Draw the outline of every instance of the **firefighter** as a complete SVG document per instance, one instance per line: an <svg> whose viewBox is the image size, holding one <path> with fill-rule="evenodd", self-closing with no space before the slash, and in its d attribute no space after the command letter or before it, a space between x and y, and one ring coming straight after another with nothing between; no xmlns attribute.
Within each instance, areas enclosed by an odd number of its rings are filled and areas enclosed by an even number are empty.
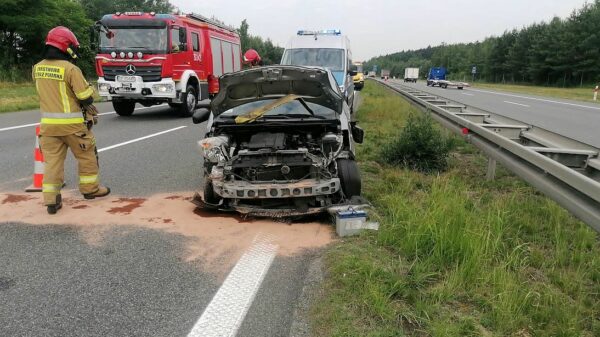
<svg viewBox="0 0 600 337"><path fill-rule="evenodd" d="M55 214L62 206L61 190L64 179L64 162L69 148L78 162L79 180L79 188L85 199L92 199L110 194L110 189L99 185L98 173L98 156L92 126L98 123L98 113L93 104L93 89L85 79L81 71L75 64L79 43L75 35L67 28L60 26L49 31L45 44L44 59L33 67L32 74L39 97L41 114L40 147L45 160L43 186L42 186L44 202L49 214Z"/></svg>

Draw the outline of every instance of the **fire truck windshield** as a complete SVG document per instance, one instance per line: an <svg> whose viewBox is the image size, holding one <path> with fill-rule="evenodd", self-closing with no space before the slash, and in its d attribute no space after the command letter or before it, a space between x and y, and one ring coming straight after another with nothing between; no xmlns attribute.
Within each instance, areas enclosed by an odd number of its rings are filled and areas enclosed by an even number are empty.
<svg viewBox="0 0 600 337"><path fill-rule="evenodd" d="M121 27L117 28L109 28L114 35L110 39L104 34L100 34L100 52L105 53L109 53L113 51L125 51L129 50L136 51L141 51L145 53L167 53L167 28L129 27Z"/></svg>

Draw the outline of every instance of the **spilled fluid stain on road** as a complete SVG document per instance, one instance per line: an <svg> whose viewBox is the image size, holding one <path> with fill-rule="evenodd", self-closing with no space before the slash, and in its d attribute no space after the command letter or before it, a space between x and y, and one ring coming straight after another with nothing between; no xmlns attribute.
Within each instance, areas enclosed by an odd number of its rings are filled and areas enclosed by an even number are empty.
<svg viewBox="0 0 600 337"><path fill-rule="evenodd" d="M279 248L277 254L287 256L299 254L308 249L323 247L331 242L334 236L331 224L326 221L317 221L309 220L305 222L283 223L279 220L261 219L246 217L236 213L228 213L199 210L190 202L193 192L158 194L145 198L130 198L114 196L92 200L83 200L76 190L63 191L63 207L58 214L51 216L47 214L40 195L34 195L22 193L0 193L0 218L2 222L41 225L69 225L78 229L82 238L91 245L102 245L103 238L108 231L116 227L137 227L157 230L183 235L186 239L185 251L181 252L182 259L189 261L200 260L206 269L220 275L227 272L252 243L253 239L259 234L272 236Z"/></svg>

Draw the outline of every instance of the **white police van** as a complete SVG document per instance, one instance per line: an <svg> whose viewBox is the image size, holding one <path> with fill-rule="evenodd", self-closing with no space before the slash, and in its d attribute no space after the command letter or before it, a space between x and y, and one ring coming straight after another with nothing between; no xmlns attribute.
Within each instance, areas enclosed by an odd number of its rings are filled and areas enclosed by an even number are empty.
<svg viewBox="0 0 600 337"><path fill-rule="evenodd" d="M352 77L357 73L353 68L352 55L349 40L346 36L342 35L340 30L332 30L312 31L300 30L288 43L285 48L281 62L282 65L313 66L323 67L329 69L332 73L352 112L353 111L354 93L354 85Z"/></svg>

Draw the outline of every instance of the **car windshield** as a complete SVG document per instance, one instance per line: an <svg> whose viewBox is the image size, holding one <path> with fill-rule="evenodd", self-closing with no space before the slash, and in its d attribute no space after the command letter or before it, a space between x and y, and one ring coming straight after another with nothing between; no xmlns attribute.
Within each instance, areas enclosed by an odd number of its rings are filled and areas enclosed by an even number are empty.
<svg viewBox="0 0 600 337"><path fill-rule="evenodd" d="M137 51L141 51L144 53L165 53L167 50L167 28L143 27L130 27L126 28L109 28L114 35L110 39L104 34L100 34L100 48L101 52L108 53L115 51L130 50Z"/></svg>
<svg viewBox="0 0 600 337"><path fill-rule="evenodd" d="M283 65L314 66L324 67L334 72L343 72L345 63L344 58L344 49L316 48L299 48L297 49L289 49L285 50L282 60Z"/></svg>
<svg viewBox="0 0 600 337"><path fill-rule="evenodd" d="M284 117L305 118L332 119L336 119L336 114L334 110L328 108L314 103L306 102L306 106L299 100L297 99L278 106L266 112L263 116L264 119ZM247 114L268 104L273 102L277 99L269 99L265 100L255 101L241 105L223 112L219 117L228 119L232 117L236 117L242 115Z"/></svg>

